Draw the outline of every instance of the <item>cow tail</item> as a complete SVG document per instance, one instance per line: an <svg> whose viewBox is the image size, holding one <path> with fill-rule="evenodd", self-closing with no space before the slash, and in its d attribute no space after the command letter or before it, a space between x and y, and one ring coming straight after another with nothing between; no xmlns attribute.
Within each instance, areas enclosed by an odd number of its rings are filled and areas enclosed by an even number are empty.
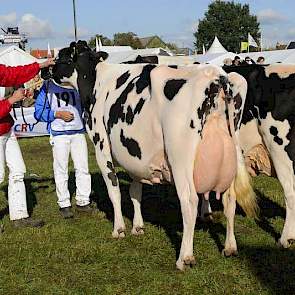
<svg viewBox="0 0 295 295"><path fill-rule="evenodd" d="M230 187L224 194L224 198L228 198L231 194L235 196L238 203L245 212L247 216L257 219L259 214L259 208L257 202L256 195L252 187L252 183L251 178L246 168L243 156L239 147L237 146L237 172L235 177Z"/></svg>

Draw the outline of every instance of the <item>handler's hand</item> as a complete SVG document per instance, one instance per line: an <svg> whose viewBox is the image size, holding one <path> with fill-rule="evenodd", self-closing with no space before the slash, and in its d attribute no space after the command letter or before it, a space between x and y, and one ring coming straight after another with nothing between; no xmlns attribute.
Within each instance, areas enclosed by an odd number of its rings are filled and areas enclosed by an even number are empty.
<svg viewBox="0 0 295 295"><path fill-rule="evenodd" d="M49 58L44 62L39 64L40 68L40 69L51 66L55 65L55 63L54 58Z"/></svg>
<svg viewBox="0 0 295 295"><path fill-rule="evenodd" d="M20 88L16 90L8 100L11 103L9 104L13 104L24 99L25 97L25 89L21 88Z"/></svg>
<svg viewBox="0 0 295 295"><path fill-rule="evenodd" d="M73 113L72 113L68 111L58 111L55 113L55 117L63 120L66 122L69 122L73 120L74 118L74 117Z"/></svg>

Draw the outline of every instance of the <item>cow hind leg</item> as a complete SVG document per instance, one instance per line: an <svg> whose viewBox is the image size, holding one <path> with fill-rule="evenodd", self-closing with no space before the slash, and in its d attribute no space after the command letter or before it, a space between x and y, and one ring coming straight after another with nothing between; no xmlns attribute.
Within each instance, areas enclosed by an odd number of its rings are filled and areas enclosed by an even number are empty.
<svg viewBox="0 0 295 295"><path fill-rule="evenodd" d="M142 184L134 180L131 184L130 187L129 191L132 202L133 202L134 210L133 227L131 231L131 234L135 235L139 235L144 234L144 225L142 216L141 212L141 208L142 188Z"/></svg>
<svg viewBox="0 0 295 295"><path fill-rule="evenodd" d="M281 237L279 240L278 244L284 248L289 248L291 245L295 240L295 206L294 189L293 191L293 195L288 197L286 197L286 218L284 226Z"/></svg>
<svg viewBox="0 0 295 295"><path fill-rule="evenodd" d="M236 200L235 195L232 189L231 188L223 194L223 198L222 198L224 209L224 213L227 219L226 232L226 237L224 249L223 248L222 254L227 257L235 255L237 255L237 245L234 233L234 220L236 205Z"/></svg>
<svg viewBox="0 0 295 295"><path fill-rule="evenodd" d="M293 172L290 168L290 173L288 177L285 173L285 178L284 175L280 170L279 173L278 173L281 179L280 180L284 190L285 195L286 209L286 217L282 233L280 238L278 242L278 245L283 247L284 248L289 248L292 243L295 239L295 186L294 188L295 181L295 177L293 174L292 176ZM289 170L285 168L286 172Z"/></svg>
<svg viewBox="0 0 295 295"><path fill-rule="evenodd" d="M181 171L181 169L177 169L177 171L173 171L173 175L177 192L180 202L183 221L183 234L180 252L179 257L176 263L176 267L180 270L185 270L185 266L192 266L196 264L195 258L193 254L193 244L194 230L196 221L198 204L198 197L195 190L192 174L191 179L187 179L184 175L188 175L185 171Z"/></svg>
<svg viewBox="0 0 295 295"><path fill-rule="evenodd" d="M276 172L278 178L283 188L285 196L286 210L286 217L282 233L280 238L278 242L278 245L284 248L288 248L295 239L295 177L293 168L293 164L284 148L283 148L272 141L265 140L273 162Z"/></svg>
<svg viewBox="0 0 295 295"><path fill-rule="evenodd" d="M283 161L284 157L277 157L282 161L279 163L277 163L277 159L275 159L276 163L276 171L279 179L281 183L285 194L286 212L286 217L282 233L280 238L278 244L284 248L289 248L291 244L295 239L295 177L291 160L286 159Z"/></svg>

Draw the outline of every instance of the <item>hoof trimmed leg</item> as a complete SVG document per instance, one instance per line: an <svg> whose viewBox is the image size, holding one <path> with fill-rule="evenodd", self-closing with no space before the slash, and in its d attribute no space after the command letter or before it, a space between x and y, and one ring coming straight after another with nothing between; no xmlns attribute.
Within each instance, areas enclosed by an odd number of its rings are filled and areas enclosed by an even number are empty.
<svg viewBox="0 0 295 295"><path fill-rule="evenodd" d="M137 227L133 227L131 231L131 234L134 235L142 235L144 234L144 230L143 227L139 226L135 226Z"/></svg>
<svg viewBox="0 0 295 295"><path fill-rule="evenodd" d="M194 267L192 266L196 265L196 261L194 256L188 256L183 259L178 259L176 263L176 266L178 270L185 271L186 267Z"/></svg>
<svg viewBox="0 0 295 295"><path fill-rule="evenodd" d="M290 248L290 247L295 241L294 239L284 240L284 241L281 239L279 239L278 243L277 241L277 246L280 248L286 248L284 249Z"/></svg>
<svg viewBox="0 0 295 295"><path fill-rule="evenodd" d="M126 237L125 236L125 229L123 228L119 228L118 230L114 230L112 234L112 237L117 239L122 238Z"/></svg>
<svg viewBox="0 0 295 295"><path fill-rule="evenodd" d="M238 255L238 251L236 249L230 248L228 249L223 249L222 251L222 255L225 257L237 256Z"/></svg>
<svg viewBox="0 0 295 295"><path fill-rule="evenodd" d="M205 223L209 223L213 222L214 219L212 213L205 213L204 215L200 217L201 222Z"/></svg>

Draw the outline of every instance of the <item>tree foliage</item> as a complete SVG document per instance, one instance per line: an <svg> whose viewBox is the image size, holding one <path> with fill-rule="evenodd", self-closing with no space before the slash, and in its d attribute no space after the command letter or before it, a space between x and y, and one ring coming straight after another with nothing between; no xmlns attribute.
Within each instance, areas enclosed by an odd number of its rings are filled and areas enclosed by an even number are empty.
<svg viewBox="0 0 295 295"><path fill-rule="evenodd" d="M260 25L255 15L251 15L248 4L243 5L235 2L227 2L218 0L211 3L208 7L208 11L205 13L205 17L201 20L199 22L198 28L194 35L196 39L195 46L197 50L202 51L203 43L207 49L213 41L215 36L217 36L224 47L229 51L236 52L240 52L240 43L243 41L247 41L249 32L257 42L260 38L259 25Z"/></svg>
<svg viewBox="0 0 295 295"><path fill-rule="evenodd" d="M113 45L112 41L107 37L100 34L96 34L94 37L90 37L92 38L88 41L88 45L92 48L95 48L96 44L96 38L101 40L102 44L102 45L109 46Z"/></svg>
<svg viewBox="0 0 295 295"><path fill-rule="evenodd" d="M114 45L119 46L130 46L134 49L138 49L142 48L142 45L139 39L136 34L132 32L127 32L129 33L118 33L114 34L114 39L113 41Z"/></svg>

